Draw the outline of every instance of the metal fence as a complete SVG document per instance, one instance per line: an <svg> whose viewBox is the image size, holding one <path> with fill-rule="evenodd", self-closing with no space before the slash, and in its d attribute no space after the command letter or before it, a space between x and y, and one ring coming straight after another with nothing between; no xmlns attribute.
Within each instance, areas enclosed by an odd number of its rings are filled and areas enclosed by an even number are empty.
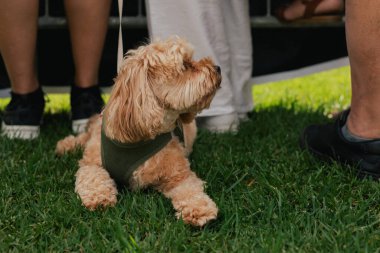
<svg viewBox="0 0 380 253"><path fill-rule="evenodd" d="M260 2L260 9L262 9L261 13L254 14L251 10L251 26L254 28L280 28L319 27L339 27L344 25L344 21L318 23L314 22L296 23L288 23L280 22L273 14L274 5L274 0L250 0L250 5L253 6ZM145 5L144 0L130 0L125 2L126 8L132 9L132 11L124 12L121 23L124 28L134 29L135 28L146 28L147 22L145 12ZM43 4L40 10L39 27L43 29L53 29L67 26L66 25L66 19L62 13L53 13L52 8L53 5L61 4L62 1L40 0ZM119 17L117 17L117 11L113 11L109 19L109 28L115 28L119 26ZM117 9L117 5L113 3L113 9Z"/></svg>

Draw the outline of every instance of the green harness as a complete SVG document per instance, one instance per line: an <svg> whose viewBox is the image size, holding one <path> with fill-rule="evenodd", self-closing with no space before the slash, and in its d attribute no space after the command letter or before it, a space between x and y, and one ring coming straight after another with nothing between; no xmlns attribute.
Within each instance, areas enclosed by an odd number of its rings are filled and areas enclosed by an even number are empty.
<svg viewBox="0 0 380 253"><path fill-rule="evenodd" d="M104 132L104 116L103 119L101 134L101 158L103 167L108 171L110 175L118 184L127 185L129 184L129 180L133 172L147 160L158 152L172 140L173 136L171 132L166 133L156 136L156 138L152 140L142 141L135 143L122 143L108 138Z"/></svg>

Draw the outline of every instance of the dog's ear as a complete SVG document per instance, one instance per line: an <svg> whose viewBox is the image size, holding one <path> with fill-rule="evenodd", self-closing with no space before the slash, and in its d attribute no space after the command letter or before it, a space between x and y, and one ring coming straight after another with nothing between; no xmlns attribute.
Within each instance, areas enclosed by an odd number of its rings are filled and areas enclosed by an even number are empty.
<svg viewBox="0 0 380 253"><path fill-rule="evenodd" d="M121 141L129 142L133 142L150 139L154 138L157 133L157 130L160 126L164 111L163 110L152 91L147 79L147 65L139 59L133 57L125 59L121 70L117 77L107 105L104 112L105 122L105 131L108 137Z"/></svg>

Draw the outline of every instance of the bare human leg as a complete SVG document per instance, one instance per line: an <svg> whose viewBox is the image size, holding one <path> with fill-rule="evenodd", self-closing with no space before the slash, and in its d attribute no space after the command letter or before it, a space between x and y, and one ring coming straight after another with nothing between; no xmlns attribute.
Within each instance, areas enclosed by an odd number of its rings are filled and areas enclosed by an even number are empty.
<svg viewBox="0 0 380 253"><path fill-rule="evenodd" d="M351 82L352 90L351 109L343 112L341 116L334 123L330 123L322 125L313 125L309 126L305 129L301 138L301 146L316 156L325 160L334 160L343 164L350 164L355 167L357 174L360 178L369 177L380 180L380 107L377 105L380 100L380 46L378 43L380 36L380 32L378 28L380 21L380 17L377 10L380 8L380 2L377 1L365 0L358 2L354 0L346 0L346 23L347 45L351 67Z"/></svg>
<svg viewBox="0 0 380 253"><path fill-rule="evenodd" d="M380 36L380 31L378 27L380 20L378 13L380 6L380 2L377 1L365 0L359 2L350 0L346 0L346 32L348 49L351 68L351 83L352 89L351 110L347 122L349 130L354 134L360 137L367 138L380 138L380 108L378 104L380 100L380 46L379 42Z"/></svg>
<svg viewBox="0 0 380 253"><path fill-rule="evenodd" d="M85 88L95 85L98 81L98 72L104 43L108 25L111 0L100 0L95 3L91 0L83 0L79 1L75 0L66 0L65 5L72 44L73 55L76 73L75 74L75 83L78 87Z"/></svg>
<svg viewBox="0 0 380 253"><path fill-rule="evenodd" d="M11 88L13 92L20 94L26 94L35 91L39 86L35 69L37 26L38 28L38 0L22 0L16 1L0 0L0 51L4 61L11 83Z"/></svg>
<svg viewBox="0 0 380 253"><path fill-rule="evenodd" d="M111 0L103 0L95 2L91 0L66 0L65 5L72 44L72 48L75 70L74 84L71 90L71 96L70 100L72 116L72 128L74 133L80 133L84 131L89 118L95 114L100 113L104 105L98 83L98 76L99 66L108 25L108 20L110 9Z"/></svg>
<svg viewBox="0 0 380 253"><path fill-rule="evenodd" d="M343 0L308 0L310 1L304 0L294 0L290 5L280 9L282 11L278 13L280 19L286 21L294 21L306 17L316 15L331 14L335 14L341 12L344 8L344 4Z"/></svg>

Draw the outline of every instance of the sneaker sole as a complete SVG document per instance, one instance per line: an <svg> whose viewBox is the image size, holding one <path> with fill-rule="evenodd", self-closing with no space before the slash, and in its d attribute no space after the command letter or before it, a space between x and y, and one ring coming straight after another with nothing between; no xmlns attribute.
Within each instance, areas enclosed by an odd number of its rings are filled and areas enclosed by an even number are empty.
<svg viewBox="0 0 380 253"><path fill-rule="evenodd" d="M230 114L224 115L220 115L204 117L197 118L197 124L198 128L202 129L206 129L212 133L229 133L236 134L238 131L240 121L237 113L232 113Z"/></svg>
<svg viewBox="0 0 380 253"><path fill-rule="evenodd" d="M15 125L8 125L3 122L2 123L2 135L7 137L11 139L17 139L30 140L34 139L38 137L40 132L40 126L35 126Z"/></svg>
<svg viewBox="0 0 380 253"><path fill-rule="evenodd" d="M73 120L72 123L72 129L73 133L78 134L85 132L89 119L82 119L78 120Z"/></svg>
<svg viewBox="0 0 380 253"><path fill-rule="evenodd" d="M222 134L225 133L229 133L236 134L238 131L238 124L232 124L234 125L222 126L211 126L203 125L198 128L206 129L212 133Z"/></svg>

